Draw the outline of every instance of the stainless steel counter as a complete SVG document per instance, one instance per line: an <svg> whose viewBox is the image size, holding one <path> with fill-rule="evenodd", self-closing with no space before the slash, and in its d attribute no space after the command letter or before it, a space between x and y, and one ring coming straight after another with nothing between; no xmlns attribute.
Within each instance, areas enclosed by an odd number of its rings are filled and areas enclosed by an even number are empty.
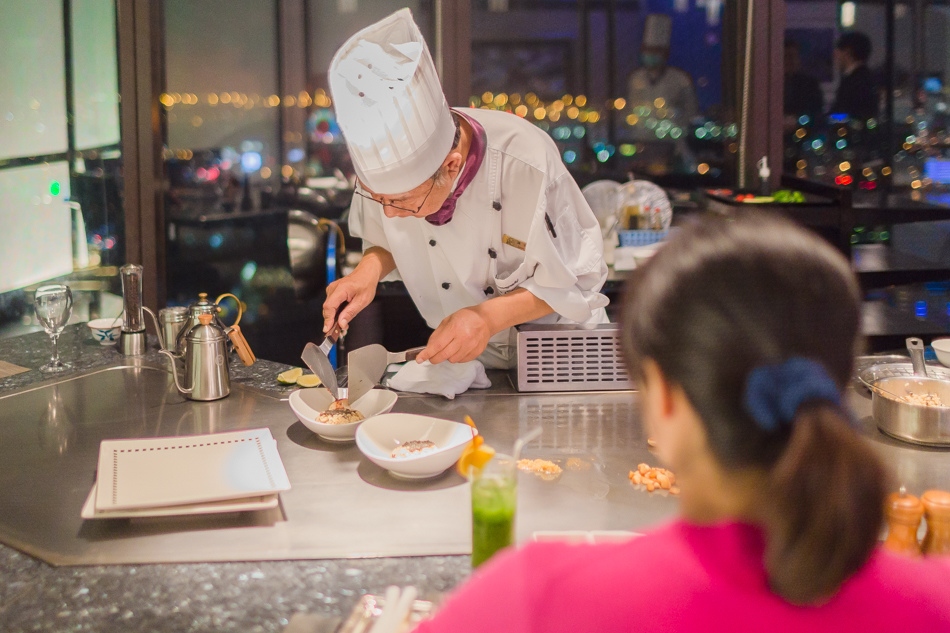
<svg viewBox="0 0 950 633"><path fill-rule="evenodd" d="M90 371L0 396L0 491L0 540L55 564L98 564L467 554L471 551L468 484L452 470L432 480L409 482L396 479L363 457L353 443L337 444L322 441L296 420L286 401L237 384L229 397L212 403L183 400L164 366L139 360ZM496 387L484 392L474 390L455 400L406 394L393 409L461 421L467 414L475 418L487 441L501 451L509 450L516 438L539 424L544 430L541 439L527 446L524 456L555 460L566 469L556 482L522 473L519 494L518 535L522 541L538 530L642 529L676 513L676 499L635 490L626 477L630 468L650 458L629 392L524 395L513 392L505 374L496 374ZM268 426L274 435L293 488L282 494L278 509L249 513L153 519L82 521L78 512L93 482L100 440L110 438L185 435Z"/></svg>

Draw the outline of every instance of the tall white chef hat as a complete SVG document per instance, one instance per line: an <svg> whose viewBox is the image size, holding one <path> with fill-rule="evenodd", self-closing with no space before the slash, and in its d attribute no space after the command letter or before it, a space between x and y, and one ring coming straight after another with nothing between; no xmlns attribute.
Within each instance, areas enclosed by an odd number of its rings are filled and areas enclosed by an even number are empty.
<svg viewBox="0 0 950 633"><path fill-rule="evenodd" d="M445 98L431 55L409 9L402 9L355 34L334 54L329 71L329 83L337 117L357 173L362 183L374 192L385 194L405 193L420 185L437 171L452 147L456 128Z"/></svg>
<svg viewBox="0 0 950 633"><path fill-rule="evenodd" d="M672 24L672 20L671 16L664 14L648 14L645 20L642 47L647 47L669 49L671 44Z"/></svg>

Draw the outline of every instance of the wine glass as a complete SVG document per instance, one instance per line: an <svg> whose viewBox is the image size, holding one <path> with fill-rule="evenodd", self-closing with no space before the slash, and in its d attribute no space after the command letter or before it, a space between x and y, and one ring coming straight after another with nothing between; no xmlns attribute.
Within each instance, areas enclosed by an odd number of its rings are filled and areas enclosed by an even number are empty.
<svg viewBox="0 0 950 633"><path fill-rule="evenodd" d="M52 355L49 363L41 367L39 371L48 372L56 372L72 367L60 360L57 347L57 340L69 319L73 302L71 292L68 286L61 284L40 286L36 291L34 297L34 308L37 317L52 341Z"/></svg>

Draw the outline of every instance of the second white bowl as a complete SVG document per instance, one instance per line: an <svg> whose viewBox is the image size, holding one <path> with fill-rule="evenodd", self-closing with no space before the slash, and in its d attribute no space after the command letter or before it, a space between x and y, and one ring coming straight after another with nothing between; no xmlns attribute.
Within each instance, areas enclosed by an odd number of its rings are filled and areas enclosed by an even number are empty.
<svg viewBox="0 0 950 633"><path fill-rule="evenodd" d="M938 361L945 366L950 367L950 338L934 339L931 344L936 354Z"/></svg>
<svg viewBox="0 0 950 633"><path fill-rule="evenodd" d="M457 462L465 447L473 438L473 428L468 425L434 417L405 413L387 413L366 421L356 430L356 443L361 452L374 463L400 478L417 479L437 476ZM439 450L427 454L405 458L392 458L392 451L401 444L411 440L431 440Z"/></svg>
<svg viewBox="0 0 950 633"><path fill-rule="evenodd" d="M396 403L398 396L395 392L385 389L373 389L365 394L357 401L350 404L350 408L354 409L363 414L364 420L343 424L326 424L317 421L318 415L327 410L334 400L333 395L324 387L297 389L289 395L289 405L296 416L307 428L326 440L336 442L353 441L358 427L367 420L375 416L389 412Z"/></svg>

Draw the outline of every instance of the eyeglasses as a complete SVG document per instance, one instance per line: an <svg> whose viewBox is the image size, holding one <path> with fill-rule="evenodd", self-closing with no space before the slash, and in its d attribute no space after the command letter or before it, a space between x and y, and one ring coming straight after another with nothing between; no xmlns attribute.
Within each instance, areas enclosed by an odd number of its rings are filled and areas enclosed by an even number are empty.
<svg viewBox="0 0 950 633"><path fill-rule="evenodd" d="M398 210L405 211L415 215L421 211L433 189L437 178L433 178L429 189L419 206L415 209L411 209L388 203L383 202L383 201L365 193L361 193L359 190L362 185L357 181L356 189L354 189L354 195L356 195L379 204L383 206Z"/></svg>

